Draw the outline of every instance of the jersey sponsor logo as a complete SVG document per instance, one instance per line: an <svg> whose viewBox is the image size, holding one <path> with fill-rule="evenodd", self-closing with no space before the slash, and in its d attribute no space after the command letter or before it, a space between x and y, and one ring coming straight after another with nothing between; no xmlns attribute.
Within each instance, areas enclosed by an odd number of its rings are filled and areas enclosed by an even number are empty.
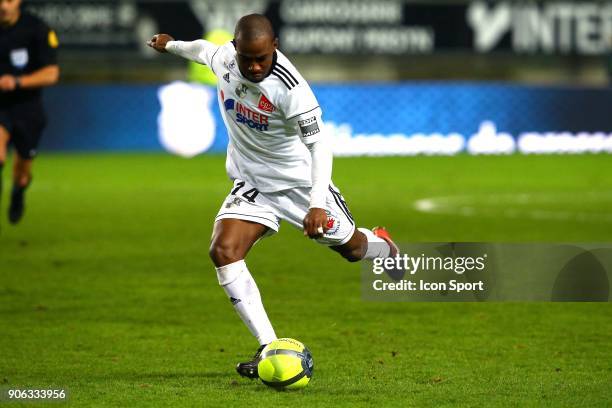
<svg viewBox="0 0 612 408"><path fill-rule="evenodd" d="M298 121L298 124L302 133L303 137L307 137L311 136L320 132L320 131L317 120L315 116L312 117L305 120Z"/></svg>
<svg viewBox="0 0 612 408"><path fill-rule="evenodd" d="M59 46L59 42L56 34L55 31L51 30L50 30L48 34L48 43L51 48L56 48Z"/></svg>
<svg viewBox="0 0 612 408"><path fill-rule="evenodd" d="M21 49L10 50L10 57L12 65L17 68L24 68L28 64L29 58L28 50L25 48L19 48Z"/></svg>
<svg viewBox="0 0 612 408"><path fill-rule="evenodd" d="M232 99L228 99L223 102L226 111L235 110L236 114L236 122L240 124L244 124L253 129L260 131L267 131L269 124L269 117L253 110L241 103Z"/></svg>
<svg viewBox="0 0 612 408"><path fill-rule="evenodd" d="M230 82L229 76L229 72L223 75L223 79L228 83Z"/></svg>
<svg viewBox="0 0 612 408"><path fill-rule="evenodd" d="M263 93L259 101L258 108L264 111L272 113L276 108L274 106L266 97Z"/></svg>

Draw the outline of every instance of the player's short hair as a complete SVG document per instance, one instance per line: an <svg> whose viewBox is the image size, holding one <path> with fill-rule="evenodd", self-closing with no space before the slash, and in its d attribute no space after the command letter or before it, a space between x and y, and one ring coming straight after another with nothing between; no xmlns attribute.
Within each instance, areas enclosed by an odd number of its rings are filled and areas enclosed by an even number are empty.
<svg viewBox="0 0 612 408"><path fill-rule="evenodd" d="M263 36L267 36L272 40L276 38L273 27L270 21L266 16L259 14L251 14L243 16L239 19L235 27L234 36L236 40L246 41L248 42L253 41Z"/></svg>

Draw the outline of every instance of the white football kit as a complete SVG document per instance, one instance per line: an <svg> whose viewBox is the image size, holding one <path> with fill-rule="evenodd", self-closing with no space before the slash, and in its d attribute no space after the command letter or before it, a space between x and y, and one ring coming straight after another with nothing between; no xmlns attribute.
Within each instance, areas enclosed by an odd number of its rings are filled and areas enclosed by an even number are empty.
<svg viewBox="0 0 612 408"><path fill-rule="evenodd" d="M270 227L270 234L279 230L281 220L285 220L298 228L303 229L303 220L310 207L324 208L328 216L327 226L329 230L318 242L331 246L345 244L351 237L355 229L354 221L342 196L331 181L314 192L310 146L314 146L325 139L320 107L310 87L293 65L278 49L270 74L260 82L256 83L250 81L241 74L236 59L236 51L233 41L219 47L203 39L191 42L169 41L165 47L170 52L209 66L218 78L217 88L219 107L229 135L226 164L227 175L234 181L234 185L217 214L216 219L233 218L251 221ZM328 171L331 175L331 156Z"/></svg>

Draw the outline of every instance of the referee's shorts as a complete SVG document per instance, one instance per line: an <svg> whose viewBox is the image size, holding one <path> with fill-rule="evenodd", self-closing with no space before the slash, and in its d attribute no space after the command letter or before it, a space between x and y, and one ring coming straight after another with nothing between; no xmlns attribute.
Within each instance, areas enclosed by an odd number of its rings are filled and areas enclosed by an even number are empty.
<svg viewBox="0 0 612 408"><path fill-rule="evenodd" d="M46 125L46 116L41 102L37 101L29 101L27 102L21 102L8 105L0 105L0 126L5 127L10 136L10 140L21 158L28 159L32 159L36 156L39 143L44 129Z"/></svg>

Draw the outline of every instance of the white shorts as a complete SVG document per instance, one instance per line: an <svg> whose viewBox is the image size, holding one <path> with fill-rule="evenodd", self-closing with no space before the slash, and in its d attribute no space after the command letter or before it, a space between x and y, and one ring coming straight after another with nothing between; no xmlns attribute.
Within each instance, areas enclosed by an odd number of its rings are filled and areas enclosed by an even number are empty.
<svg viewBox="0 0 612 408"><path fill-rule="evenodd" d="M282 191L269 193L260 192L252 186L241 180L235 180L233 188L224 201L214 221L227 218L245 220L261 224L270 228L266 235L278 232L281 220L285 220L299 229L303 231L303 220L308 212L310 200L310 188L300 187ZM355 228L354 220L342 196L336 187L332 183L329 187L326 199L326 211L328 218L327 226L329 230L320 238L315 240L322 244L332 246L342 245L348 241L353 235Z"/></svg>

